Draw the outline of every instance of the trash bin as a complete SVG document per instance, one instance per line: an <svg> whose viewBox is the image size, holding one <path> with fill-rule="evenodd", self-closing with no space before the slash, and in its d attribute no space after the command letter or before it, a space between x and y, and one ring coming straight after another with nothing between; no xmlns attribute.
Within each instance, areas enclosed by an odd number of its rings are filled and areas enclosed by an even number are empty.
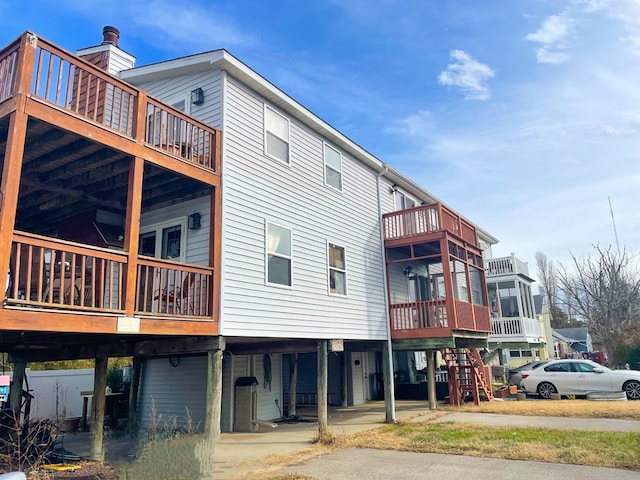
<svg viewBox="0 0 640 480"><path fill-rule="evenodd" d="M236 380L235 387L235 408L234 431L239 432L253 432L257 430L258 426L255 421L257 417L257 391L258 381L256 377L240 377Z"/></svg>

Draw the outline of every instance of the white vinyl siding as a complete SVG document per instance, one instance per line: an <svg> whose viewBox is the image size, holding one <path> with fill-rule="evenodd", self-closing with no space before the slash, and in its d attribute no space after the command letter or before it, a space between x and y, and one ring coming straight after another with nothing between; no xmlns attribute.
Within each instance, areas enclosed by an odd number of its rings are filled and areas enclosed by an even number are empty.
<svg viewBox="0 0 640 480"><path fill-rule="evenodd" d="M143 364L137 409L137 418L141 432L154 428L161 428L173 425L174 420L177 427L183 427L190 421L199 432L203 430L206 399L206 389L207 355L182 357L149 359L145 360Z"/></svg>
<svg viewBox="0 0 640 480"><path fill-rule="evenodd" d="M295 169L282 162L264 162L264 100L229 76L226 81L223 175L223 205L225 226L223 246L224 257L221 334L230 336L257 337L374 339L383 341L386 337L383 272L377 204L376 173L346 153L342 152L342 172L343 192L339 196L324 184L324 139L320 134L309 130L294 119L290 121L291 161ZM293 233L293 250L292 289L271 287L265 283L265 220L291 229ZM348 296L339 301L327 294L327 239L338 239L348 253Z"/></svg>
<svg viewBox="0 0 640 480"><path fill-rule="evenodd" d="M340 152L325 143L324 148L325 182L325 184L334 188L342 192L342 156Z"/></svg>
<svg viewBox="0 0 640 480"><path fill-rule="evenodd" d="M347 277L346 256L346 252L344 247L328 242L327 247L328 273L329 294L347 296Z"/></svg>
<svg viewBox="0 0 640 480"><path fill-rule="evenodd" d="M265 106L265 153L270 156L288 164L290 163L289 119L288 119L267 106Z"/></svg>

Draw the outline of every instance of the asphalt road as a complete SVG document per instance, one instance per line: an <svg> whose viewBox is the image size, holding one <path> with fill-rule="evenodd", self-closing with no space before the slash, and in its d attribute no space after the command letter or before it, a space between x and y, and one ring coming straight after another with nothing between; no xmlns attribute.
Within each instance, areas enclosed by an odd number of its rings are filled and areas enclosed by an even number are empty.
<svg viewBox="0 0 640 480"><path fill-rule="evenodd" d="M320 457L303 465L287 468L278 474L294 473L308 475L321 480L352 480L428 479L439 478L485 480L564 480L573 478L583 480L640 480L640 472L615 469L551 463L518 461L450 455L402 452L367 449L346 449Z"/></svg>

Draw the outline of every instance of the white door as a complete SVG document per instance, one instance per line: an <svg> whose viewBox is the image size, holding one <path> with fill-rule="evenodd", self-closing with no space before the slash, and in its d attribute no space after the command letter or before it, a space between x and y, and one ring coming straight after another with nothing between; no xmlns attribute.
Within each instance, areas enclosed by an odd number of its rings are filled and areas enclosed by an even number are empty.
<svg viewBox="0 0 640 480"><path fill-rule="evenodd" d="M353 405L357 405L365 403L364 373L363 356L362 352L352 352L351 355L352 393L353 401Z"/></svg>

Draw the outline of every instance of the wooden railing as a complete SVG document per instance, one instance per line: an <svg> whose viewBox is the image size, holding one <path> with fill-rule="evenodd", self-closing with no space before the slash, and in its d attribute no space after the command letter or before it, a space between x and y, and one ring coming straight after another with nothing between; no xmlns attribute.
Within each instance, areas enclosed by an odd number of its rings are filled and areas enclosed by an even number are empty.
<svg viewBox="0 0 640 480"><path fill-rule="evenodd" d="M145 139L146 143L167 153L179 157L184 160L216 170L215 157L216 146L215 131L203 123L197 121L177 109L163 104L150 98L147 102L146 118L147 116L146 134Z"/></svg>
<svg viewBox="0 0 640 480"><path fill-rule="evenodd" d="M5 301L6 305L17 307L33 307L102 313L125 314L124 283L128 257L125 253L41 236L23 232L16 232L13 237L8 286ZM212 320L212 301L213 269L142 256L138 257L135 308L137 315L202 320Z"/></svg>
<svg viewBox="0 0 640 480"><path fill-rule="evenodd" d="M20 39L18 39L0 52L0 102L1 102L11 97L15 91L17 60L20 43Z"/></svg>
<svg viewBox="0 0 640 480"><path fill-rule="evenodd" d="M13 235L9 280L6 302L11 305L44 307L119 313L123 313L123 279L127 257L122 253L96 247L83 246L70 242L20 232Z"/></svg>
<svg viewBox="0 0 640 480"><path fill-rule="evenodd" d="M140 315L152 315L191 318L195 317L211 319L213 269L209 267L201 267L165 260L140 256L138 256L136 313Z"/></svg>
<svg viewBox="0 0 640 480"><path fill-rule="evenodd" d="M383 232L385 240L391 240L412 237L445 230L476 246L478 245L476 230L474 226L440 203L425 205L390 213L383 215Z"/></svg>
<svg viewBox="0 0 640 480"><path fill-rule="evenodd" d="M390 307L390 318L392 331L403 330L411 330L435 328L445 328L449 327L446 304L446 300L436 300L438 301L416 302L393 304Z"/></svg>
<svg viewBox="0 0 640 480"><path fill-rule="evenodd" d="M218 167L217 130L187 115L175 108L141 94L141 90L108 73L100 68L58 47L45 39L37 38L34 62L24 73L17 70L21 38L0 52L0 102L18 93L22 93L40 101L99 125L104 128L182 160L215 171ZM33 68L33 73L29 75L29 90L24 92L17 92L17 82ZM135 128L139 111L145 112L142 120L145 124L143 129ZM36 37L28 31L25 35Z"/></svg>

